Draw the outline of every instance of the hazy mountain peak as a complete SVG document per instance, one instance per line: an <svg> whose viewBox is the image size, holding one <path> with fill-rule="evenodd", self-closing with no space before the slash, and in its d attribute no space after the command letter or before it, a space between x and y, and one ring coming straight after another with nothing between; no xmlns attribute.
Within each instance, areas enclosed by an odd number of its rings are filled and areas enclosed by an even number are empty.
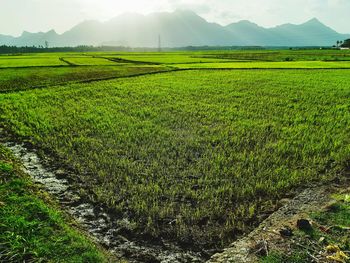
<svg viewBox="0 0 350 263"><path fill-rule="evenodd" d="M198 16L198 14L191 10L187 9L177 8L179 9L177 9L172 13L176 14L189 15L195 16Z"/></svg>
<svg viewBox="0 0 350 263"><path fill-rule="evenodd" d="M186 9L177 9L172 13L169 14L171 15L175 15L175 16L184 18L189 19L193 19L201 21L203 21L207 22L207 21L196 13L190 10Z"/></svg>
<svg viewBox="0 0 350 263"><path fill-rule="evenodd" d="M30 35L34 33L32 33L27 31L23 31L21 35L21 37L29 36ZM39 33L39 32L38 31L38 33Z"/></svg>
<svg viewBox="0 0 350 263"><path fill-rule="evenodd" d="M325 25L316 18L313 18L303 23L299 24L286 23L286 24L279 25L273 28L281 28L294 27L307 26L322 27L326 27Z"/></svg>
<svg viewBox="0 0 350 263"><path fill-rule="evenodd" d="M49 30L51 31L46 32L47 35L58 35L56 31L53 29Z"/></svg>
<svg viewBox="0 0 350 263"><path fill-rule="evenodd" d="M71 29L71 30L75 29L74 30L81 28L84 28L97 26L101 25L101 22L100 22L96 20L84 20L84 21L78 24Z"/></svg>
<svg viewBox="0 0 350 263"><path fill-rule="evenodd" d="M339 34L336 31L326 25L316 18L314 18L310 20L301 25L302 26L306 28L309 28L313 30L321 31L325 32L326 31L335 34Z"/></svg>
<svg viewBox="0 0 350 263"><path fill-rule="evenodd" d="M256 25L256 24L248 20L241 20L235 23L238 24L245 24L248 25L246 24L251 25Z"/></svg>
<svg viewBox="0 0 350 263"><path fill-rule="evenodd" d="M158 44L158 36L161 35L162 46L167 47L196 46L240 46L244 45L261 46L330 46L338 40L349 38L350 36L339 34L322 23L316 17L300 25L286 24L272 28L264 28L248 20L244 20L224 26L208 22L203 18L192 11L187 9L178 9L173 12L164 12L154 13L147 15L142 15L134 13L125 13L103 23L95 20L87 20L80 23L62 35L58 35L54 30L44 33L32 33L24 31L21 36L16 38L12 37L1 36L0 40L0 44L23 46L28 45L43 45L46 40L53 46L99 45L103 44L128 46L135 47L156 47Z"/></svg>
<svg viewBox="0 0 350 263"><path fill-rule="evenodd" d="M170 13L168 13L168 16L172 17L179 20L179 23L185 22L189 24L213 24L215 23L210 23L196 13L190 10L186 9L176 9L174 12Z"/></svg>
<svg viewBox="0 0 350 263"><path fill-rule="evenodd" d="M307 24L320 25L320 24L323 25L322 21L321 23L320 20L314 17L314 18L311 19L304 23L305 24Z"/></svg>
<svg viewBox="0 0 350 263"><path fill-rule="evenodd" d="M248 20L240 20L240 21L233 23L227 26L232 26L237 25L235 26L251 27L257 27L261 28L260 26L255 23L252 22Z"/></svg>
<svg viewBox="0 0 350 263"><path fill-rule="evenodd" d="M51 30L47 32L39 32L35 33L27 31L23 31L21 35L21 37L29 37L33 36L42 35L50 34L50 35L54 33L55 34L57 33L53 30Z"/></svg>

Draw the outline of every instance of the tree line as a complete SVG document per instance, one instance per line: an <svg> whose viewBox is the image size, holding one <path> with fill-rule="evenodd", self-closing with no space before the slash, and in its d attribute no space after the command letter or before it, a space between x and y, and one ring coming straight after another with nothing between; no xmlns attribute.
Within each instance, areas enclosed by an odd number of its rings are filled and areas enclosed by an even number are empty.
<svg viewBox="0 0 350 263"><path fill-rule="evenodd" d="M341 47L350 48L350 39L348 39L344 41L343 42L341 45Z"/></svg>
<svg viewBox="0 0 350 263"><path fill-rule="evenodd" d="M10 54L33 53L63 52L95 52L114 51L118 52L122 51L137 52L155 52L159 50L156 48L134 48L122 46L99 46L99 47L84 45L73 47L48 47L48 43L46 41L44 46L25 46L21 47L4 45L0 46L0 54ZM252 46L248 47L236 46L186 46L188 47L176 48L163 48L162 51L180 51L187 50L191 51L212 50L262 50L267 48L276 49L283 49L289 47L270 47ZM337 45L332 47L350 47L350 39L342 41L337 41ZM304 48L320 48L318 47L303 47ZM298 49L303 48L298 46Z"/></svg>
<svg viewBox="0 0 350 263"><path fill-rule="evenodd" d="M118 46L114 47L110 46L102 46L98 47L90 46L65 47L48 47L38 46L40 47L34 46L26 46L22 47L12 46L11 46L4 45L0 46L0 54L11 54L32 53L37 53L58 52L87 52L91 51L95 52L104 51L131 51L135 50L133 48Z"/></svg>

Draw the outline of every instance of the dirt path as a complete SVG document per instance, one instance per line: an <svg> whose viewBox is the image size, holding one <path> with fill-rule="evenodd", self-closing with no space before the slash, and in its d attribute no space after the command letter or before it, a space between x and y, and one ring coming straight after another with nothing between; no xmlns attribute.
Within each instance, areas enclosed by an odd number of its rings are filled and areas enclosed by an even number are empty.
<svg viewBox="0 0 350 263"><path fill-rule="evenodd" d="M59 57L59 60L65 63L70 66L77 66L77 65L69 61L63 57Z"/></svg>
<svg viewBox="0 0 350 263"><path fill-rule="evenodd" d="M290 248L290 239L284 237L280 234L280 230L285 229L295 229L298 219L308 218L309 213L321 211L325 207L334 201L331 197L332 193L336 193L340 191L339 186L334 185L332 186L318 186L314 188L307 189L303 191L293 199L286 202L286 204L261 223L258 227L249 234L233 243L229 248L225 249L222 253L216 254L207 262L210 263L241 263L258 262L257 252L262 245L267 247L269 251L287 252L288 248Z"/></svg>

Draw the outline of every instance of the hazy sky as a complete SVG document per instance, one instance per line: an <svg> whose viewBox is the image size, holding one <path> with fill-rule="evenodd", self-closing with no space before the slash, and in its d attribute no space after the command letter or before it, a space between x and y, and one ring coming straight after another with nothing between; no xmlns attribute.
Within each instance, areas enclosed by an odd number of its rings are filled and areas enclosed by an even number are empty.
<svg viewBox="0 0 350 263"><path fill-rule="evenodd" d="M316 17L326 24L341 33L350 33L350 0L122 0L10 0L0 0L0 34L4 34L19 35L24 30L32 32L43 31L54 29L60 34L80 22L87 19L96 19L102 21L106 20L125 12L134 12L146 14L159 11L172 11L176 9L189 9L194 11L211 22L216 22L224 25L241 20L249 20L265 27L271 27L279 24L288 23L302 23L309 19Z"/></svg>

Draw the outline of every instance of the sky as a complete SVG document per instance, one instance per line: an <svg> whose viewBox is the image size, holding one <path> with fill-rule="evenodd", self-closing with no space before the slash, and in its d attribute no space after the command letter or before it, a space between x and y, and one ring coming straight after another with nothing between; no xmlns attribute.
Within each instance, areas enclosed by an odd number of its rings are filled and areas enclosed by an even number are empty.
<svg viewBox="0 0 350 263"><path fill-rule="evenodd" d="M0 0L0 34L19 36L23 31L36 32L41 31L45 32L54 29L60 34L83 21L93 19L101 21L105 21L123 13L132 12L147 14L154 12L173 11L177 9L189 9L211 22L216 22L223 25L242 20L249 20L265 27L271 27L286 23L300 24L315 17L340 33L350 33L350 0L122 0L4 0Z"/></svg>

